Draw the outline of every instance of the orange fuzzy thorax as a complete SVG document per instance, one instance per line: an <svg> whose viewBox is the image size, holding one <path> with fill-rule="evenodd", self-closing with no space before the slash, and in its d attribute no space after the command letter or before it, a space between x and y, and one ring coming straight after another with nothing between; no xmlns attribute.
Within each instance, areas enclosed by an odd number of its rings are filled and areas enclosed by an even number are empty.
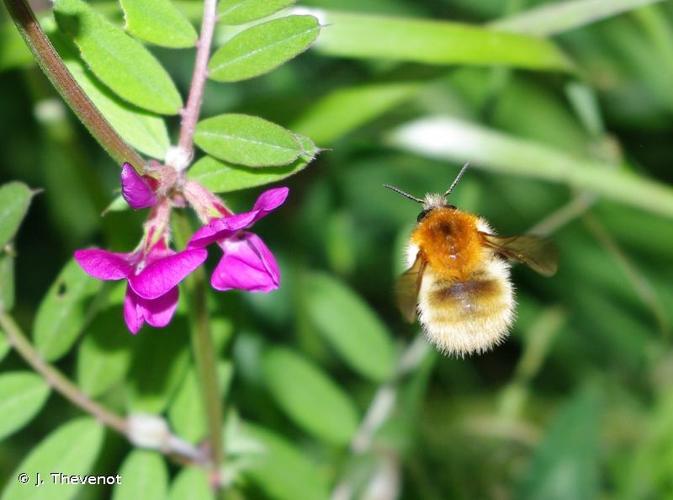
<svg viewBox="0 0 673 500"><path fill-rule="evenodd" d="M411 235L411 241L418 246L420 251L435 274L440 278L459 281L466 281L480 266L482 259L482 240L477 229L477 217L453 208L444 207L431 210L418 224Z"/></svg>

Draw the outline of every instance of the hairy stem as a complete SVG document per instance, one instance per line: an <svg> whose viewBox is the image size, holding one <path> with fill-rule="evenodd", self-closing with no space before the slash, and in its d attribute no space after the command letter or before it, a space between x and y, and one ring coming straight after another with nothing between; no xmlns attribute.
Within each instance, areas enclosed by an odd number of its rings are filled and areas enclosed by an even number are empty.
<svg viewBox="0 0 673 500"><path fill-rule="evenodd" d="M204 10L200 36L198 42L194 70L187 103L182 113L181 127L178 145L190 162L193 155L193 137L196 125L199 118L202 103L205 84L208 73L207 69L215 26L217 18L216 12L217 0L204 0Z"/></svg>
<svg viewBox="0 0 673 500"><path fill-rule="evenodd" d="M142 157L121 138L86 95L66 67L58 54L40 26L31 8L26 0L5 0L6 7L24 40L32 52L39 66L68 105L93 136L113 159L119 163L128 162L138 167L144 164Z"/></svg>

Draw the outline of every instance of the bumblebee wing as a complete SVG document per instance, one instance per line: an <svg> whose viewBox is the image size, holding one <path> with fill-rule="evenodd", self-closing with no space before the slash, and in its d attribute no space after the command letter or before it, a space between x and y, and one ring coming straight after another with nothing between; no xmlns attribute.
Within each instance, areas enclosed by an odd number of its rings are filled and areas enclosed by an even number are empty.
<svg viewBox="0 0 673 500"><path fill-rule="evenodd" d="M398 279L395 289L397 304L402 314L409 322L413 322L416 315L416 309L420 287L424 271L426 266L426 262L419 253L413 265L404 273Z"/></svg>
<svg viewBox="0 0 673 500"><path fill-rule="evenodd" d="M558 251L556 247L550 240L532 235L525 235L506 237L501 237L485 233L481 233L486 244L492 248L499 254L509 259L523 263L527 265L537 272L545 276L551 276L556 273L558 265Z"/></svg>

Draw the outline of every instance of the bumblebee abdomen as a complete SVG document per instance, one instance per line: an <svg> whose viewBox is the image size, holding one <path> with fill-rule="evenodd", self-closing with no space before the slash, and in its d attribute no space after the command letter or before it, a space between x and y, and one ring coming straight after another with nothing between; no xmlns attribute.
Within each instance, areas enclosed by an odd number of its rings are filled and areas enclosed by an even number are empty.
<svg viewBox="0 0 673 500"><path fill-rule="evenodd" d="M506 338L514 316L514 294L509 278L509 265L494 256L483 269L475 273L466 281L447 280L430 270L425 273L419 294L419 319L429 340L444 353L461 355L484 352L499 344Z"/></svg>

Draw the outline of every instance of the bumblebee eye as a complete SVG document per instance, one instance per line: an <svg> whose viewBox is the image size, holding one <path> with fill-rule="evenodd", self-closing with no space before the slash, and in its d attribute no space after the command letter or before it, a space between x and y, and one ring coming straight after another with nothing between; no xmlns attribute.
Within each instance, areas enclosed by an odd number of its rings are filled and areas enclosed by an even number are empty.
<svg viewBox="0 0 673 500"><path fill-rule="evenodd" d="M417 217L417 222L421 222L426 216L429 212L429 210L423 210L422 213L421 211Z"/></svg>

